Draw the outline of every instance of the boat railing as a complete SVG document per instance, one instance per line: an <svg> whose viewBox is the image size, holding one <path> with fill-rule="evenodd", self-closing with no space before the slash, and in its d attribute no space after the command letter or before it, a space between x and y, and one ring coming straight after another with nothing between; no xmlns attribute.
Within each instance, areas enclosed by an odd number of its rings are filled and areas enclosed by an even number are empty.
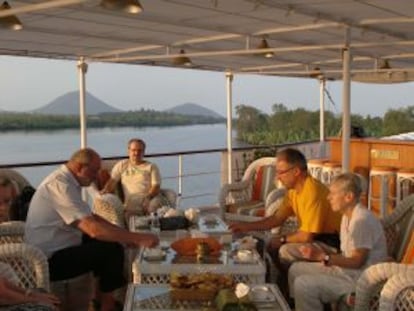
<svg viewBox="0 0 414 311"><path fill-rule="evenodd" d="M192 150L164 153L157 153L147 154L145 157L158 164L162 173L162 179L163 187L171 188L177 192L182 207L186 207L194 205L208 205L215 204L222 184L227 182L227 170L225 169L227 156L227 149L221 148L214 149ZM318 158L324 156L326 145L317 141L306 141L297 143L273 145L237 147L232 149L233 157L233 163L235 163L232 168L233 180L239 180L248 164L256 156L271 156L275 154L276 150L288 147L294 147L300 149L308 158ZM52 161L4 164L0 164L0 169L16 169L20 171L32 182L29 175L27 177L27 169L34 169L44 167L49 167L51 172L55 166L65 163L66 160ZM112 157L103 157L103 161L113 162L128 158L125 156L116 156ZM33 183L35 187L37 183Z"/></svg>

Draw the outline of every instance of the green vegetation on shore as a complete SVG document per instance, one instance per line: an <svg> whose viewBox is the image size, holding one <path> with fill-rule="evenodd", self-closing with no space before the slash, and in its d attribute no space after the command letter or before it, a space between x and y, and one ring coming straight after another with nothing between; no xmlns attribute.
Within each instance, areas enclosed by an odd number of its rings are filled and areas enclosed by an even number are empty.
<svg viewBox="0 0 414 311"><path fill-rule="evenodd" d="M138 111L131 111L123 113L106 113L87 117L87 126L91 128L116 127L134 127L157 126L174 126L179 125L208 124L223 123L224 119L202 116L192 116L142 109ZM0 131L24 130L73 129L79 128L79 116L73 115L68 116L62 115L45 115L30 113L14 113L2 112L0 115Z"/></svg>
<svg viewBox="0 0 414 311"><path fill-rule="evenodd" d="M319 111L311 111L301 108L290 110L282 104L274 104L272 108L272 113L268 115L253 107L245 105L240 105L236 107L237 121L236 126L238 139L247 143L255 145L268 145L301 141L319 139ZM383 118L377 117L354 115L351 116L351 122L352 126L362 127L366 136L373 137L379 137L414 131L414 106L408 107L396 110L391 109L387 111ZM341 130L342 115L335 115L331 112L325 111L325 132L327 137L332 136L337 136Z"/></svg>

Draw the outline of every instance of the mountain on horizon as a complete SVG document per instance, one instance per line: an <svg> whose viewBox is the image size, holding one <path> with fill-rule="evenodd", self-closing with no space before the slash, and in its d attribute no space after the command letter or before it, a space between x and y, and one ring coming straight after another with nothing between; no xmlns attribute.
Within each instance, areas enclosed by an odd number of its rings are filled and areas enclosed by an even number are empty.
<svg viewBox="0 0 414 311"><path fill-rule="evenodd" d="M225 118L224 117L216 112L210 109L204 107L198 104L192 103L184 103L165 110L164 111L166 112L184 115L197 116L211 117L221 119Z"/></svg>
<svg viewBox="0 0 414 311"><path fill-rule="evenodd" d="M48 104L37 109L30 111L35 114L54 115L79 115L79 91L73 91L64 94L58 97ZM111 106L96 97L87 91L85 96L86 104L86 115L97 115L103 113L111 113L124 112L124 111Z"/></svg>

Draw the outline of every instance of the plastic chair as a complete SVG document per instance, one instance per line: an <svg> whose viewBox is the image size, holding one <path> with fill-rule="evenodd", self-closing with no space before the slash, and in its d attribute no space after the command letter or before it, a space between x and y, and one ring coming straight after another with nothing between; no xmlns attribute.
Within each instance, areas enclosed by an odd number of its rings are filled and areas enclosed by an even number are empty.
<svg viewBox="0 0 414 311"><path fill-rule="evenodd" d="M223 185L220 191L218 201L223 215L232 214L240 214L254 216L264 216L265 211L265 207L281 196L280 189L275 189L275 167L276 157L265 157L254 161L248 167L245 172L241 181Z"/></svg>
<svg viewBox="0 0 414 311"><path fill-rule="evenodd" d="M410 194L414 193L414 170L412 169L400 169L397 171L396 180L397 188L396 195L397 203L398 203L403 199Z"/></svg>
<svg viewBox="0 0 414 311"><path fill-rule="evenodd" d="M310 159L307 164L310 175L316 179L317 179L322 182L322 171L324 162L328 161L325 159Z"/></svg>
<svg viewBox="0 0 414 311"><path fill-rule="evenodd" d="M334 177L342 173L342 167L340 163L327 161L323 163L321 181L326 185L330 185Z"/></svg>
<svg viewBox="0 0 414 311"><path fill-rule="evenodd" d="M369 193L368 204L368 208L372 210L376 213L383 217L388 214L389 210L390 212L394 206L395 202L395 186L396 172L395 168L391 167L372 167L370 171Z"/></svg>

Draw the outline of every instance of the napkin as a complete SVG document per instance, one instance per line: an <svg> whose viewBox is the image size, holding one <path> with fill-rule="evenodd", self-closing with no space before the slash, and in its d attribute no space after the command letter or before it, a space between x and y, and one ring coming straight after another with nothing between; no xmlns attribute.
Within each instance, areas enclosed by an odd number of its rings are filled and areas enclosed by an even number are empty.
<svg viewBox="0 0 414 311"><path fill-rule="evenodd" d="M190 208L186 210L185 210L184 214L186 218L190 221L194 223L197 222L199 215L199 210L194 208Z"/></svg>
<svg viewBox="0 0 414 311"><path fill-rule="evenodd" d="M164 213L163 217L174 217L179 215L178 211L176 209L172 208L168 208L168 210Z"/></svg>

